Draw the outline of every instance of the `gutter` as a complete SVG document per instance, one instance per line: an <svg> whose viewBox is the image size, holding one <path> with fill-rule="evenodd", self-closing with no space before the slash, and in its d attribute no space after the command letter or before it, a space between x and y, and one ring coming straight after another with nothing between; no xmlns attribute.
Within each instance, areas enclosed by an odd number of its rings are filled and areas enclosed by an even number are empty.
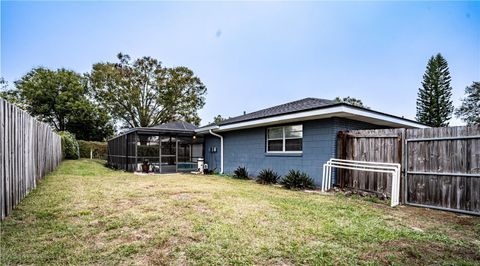
<svg viewBox="0 0 480 266"><path fill-rule="evenodd" d="M223 156L224 158L223 153L224 152L223 145L224 147L223 142L223 136L222 136L218 134L213 132L212 129L209 129L209 133L212 135L220 138L221 146L220 156L221 156L220 161L220 165L221 169L220 172L222 175L224 171Z"/></svg>
<svg viewBox="0 0 480 266"><path fill-rule="evenodd" d="M212 126L198 128L193 132L200 134L207 133L211 132L209 131L213 129L217 129L220 127L217 125L212 125Z"/></svg>

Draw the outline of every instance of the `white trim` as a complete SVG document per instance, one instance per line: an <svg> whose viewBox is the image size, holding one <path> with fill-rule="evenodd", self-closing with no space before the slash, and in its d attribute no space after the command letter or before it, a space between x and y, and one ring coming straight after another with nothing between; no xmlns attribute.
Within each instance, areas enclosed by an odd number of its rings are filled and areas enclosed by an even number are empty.
<svg viewBox="0 0 480 266"><path fill-rule="evenodd" d="M303 124L293 124L291 125L280 126L268 127L267 129L265 142L266 146L266 153L269 154L299 154L303 153ZM298 151L286 151L286 142L287 138L288 140L293 139L301 139L302 141L302 150ZM286 137L285 129L290 126L300 126L301 128L302 137ZM268 148L269 142L271 140L282 140L282 150L280 151L269 151L269 146ZM274 138L270 139L269 137L269 130L272 129L277 129L279 128L283 129L282 130L282 137L280 138Z"/></svg>
<svg viewBox="0 0 480 266"><path fill-rule="evenodd" d="M209 133L210 130L218 129L219 127L218 125L214 125L212 126L204 127L196 129L195 128L195 133Z"/></svg>
<svg viewBox="0 0 480 266"><path fill-rule="evenodd" d="M303 154L303 151L267 151L266 154L270 155L274 155L279 154L277 155L293 154Z"/></svg>
<svg viewBox="0 0 480 266"><path fill-rule="evenodd" d="M336 106L314 110L276 116L247 121L224 125L205 128L195 131L198 132L208 131L208 129L216 129L216 131L224 131L235 130L245 128L250 128L260 126L273 125L283 123L304 121L307 120L321 119L333 117L343 117L355 120L364 120L374 124L395 127L420 128L427 128L428 126L408 120L366 110L356 108L345 105L339 105L341 106Z"/></svg>

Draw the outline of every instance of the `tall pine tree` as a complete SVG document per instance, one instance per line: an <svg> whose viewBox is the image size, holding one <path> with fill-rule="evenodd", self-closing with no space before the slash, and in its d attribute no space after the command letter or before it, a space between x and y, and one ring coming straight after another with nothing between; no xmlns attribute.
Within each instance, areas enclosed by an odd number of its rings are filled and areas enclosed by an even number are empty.
<svg viewBox="0 0 480 266"><path fill-rule="evenodd" d="M460 107L456 110L455 114L469 125L480 125L480 82L473 82L473 84L465 88L466 98L462 99L462 103Z"/></svg>
<svg viewBox="0 0 480 266"><path fill-rule="evenodd" d="M441 127L448 126L448 120L451 118L453 110L453 106L451 98L452 94L452 88L450 84L451 79L447 62L443 56L440 53L430 58L427 65L425 74L423 76L422 88L419 88L417 103L417 110L416 119L420 122L433 127Z"/></svg>

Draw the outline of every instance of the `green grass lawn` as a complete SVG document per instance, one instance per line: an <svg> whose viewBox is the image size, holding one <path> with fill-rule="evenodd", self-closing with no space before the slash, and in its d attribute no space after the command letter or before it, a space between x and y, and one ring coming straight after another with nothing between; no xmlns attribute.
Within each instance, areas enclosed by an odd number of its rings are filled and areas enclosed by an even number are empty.
<svg viewBox="0 0 480 266"><path fill-rule="evenodd" d="M143 176L107 169L97 160L64 161L58 169L41 182L37 189L27 196L10 216L1 225L1 264L104 264L108 265L127 264L149 265L162 264L261 264L266 265L319 264L480 264L480 218L426 209L402 206L391 209L387 204L361 198L291 191L279 187L259 185L253 182L217 176L171 175L155 175Z"/></svg>

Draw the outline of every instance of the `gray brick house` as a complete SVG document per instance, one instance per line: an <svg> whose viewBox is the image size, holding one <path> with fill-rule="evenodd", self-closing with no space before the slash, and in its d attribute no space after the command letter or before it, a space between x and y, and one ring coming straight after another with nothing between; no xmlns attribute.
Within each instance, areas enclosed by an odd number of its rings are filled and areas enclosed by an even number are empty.
<svg viewBox="0 0 480 266"><path fill-rule="evenodd" d="M336 157L336 136L339 131L361 129L398 128L421 128L426 126L414 121L364 108L358 107L323 99L310 98L300 100L272 107L225 120L217 124L213 124L196 129L196 134L204 135L204 157L209 169L230 174L239 166L245 166L251 175L257 175L262 169L269 168L274 170L283 175L291 169L301 170L309 174L318 186L321 186L323 164L332 157Z"/></svg>

